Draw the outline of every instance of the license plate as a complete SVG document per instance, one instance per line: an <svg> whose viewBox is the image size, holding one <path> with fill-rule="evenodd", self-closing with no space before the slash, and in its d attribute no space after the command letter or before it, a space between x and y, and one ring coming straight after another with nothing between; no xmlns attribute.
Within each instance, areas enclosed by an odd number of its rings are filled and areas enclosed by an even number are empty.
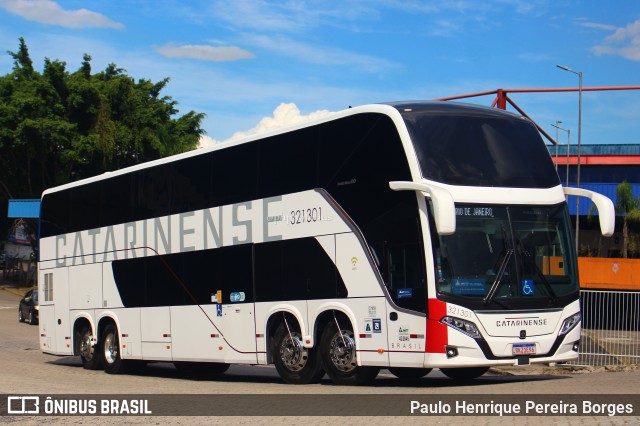
<svg viewBox="0 0 640 426"><path fill-rule="evenodd" d="M536 354L536 347L535 343L526 343L524 344L513 344L513 346L512 351L513 355L527 355Z"/></svg>

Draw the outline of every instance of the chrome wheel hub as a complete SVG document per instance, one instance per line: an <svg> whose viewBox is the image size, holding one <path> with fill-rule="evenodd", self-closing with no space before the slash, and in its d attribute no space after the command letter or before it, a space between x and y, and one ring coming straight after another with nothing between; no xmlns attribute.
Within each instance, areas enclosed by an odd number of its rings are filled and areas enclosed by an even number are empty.
<svg viewBox="0 0 640 426"><path fill-rule="evenodd" d="M342 334L339 332L335 334L330 343L329 354L331 361L338 370L345 372L351 371L357 367L355 352L355 344L352 333L348 331L343 331Z"/></svg>
<svg viewBox="0 0 640 426"><path fill-rule="evenodd" d="M105 337L104 354L105 361L109 364L112 364L116 362L118 355L119 348L114 334L110 333Z"/></svg>
<svg viewBox="0 0 640 426"><path fill-rule="evenodd" d="M85 334L80 342L80 354L83 359L88 360L92 360L94 353L94 348L92 342L92 334Z"/></svg>
<svg viewBox="0 0 640 426"><path fill-rule="evenodd" d="M302 370L305 366L308 360L308 350L303 347L300 333L293 332L283 339L279 349L279 354L283 363L290 371L297 372Z"/></svg>

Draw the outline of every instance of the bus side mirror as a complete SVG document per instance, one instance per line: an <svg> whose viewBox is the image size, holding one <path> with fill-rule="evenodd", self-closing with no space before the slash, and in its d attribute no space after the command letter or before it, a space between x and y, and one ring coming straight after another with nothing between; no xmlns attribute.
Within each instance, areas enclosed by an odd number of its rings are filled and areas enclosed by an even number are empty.
<svg viewBox="0 0 640 426"><path fill-rule="evenodd" d="M452 197L448 190L422 182L397 181L393 181L389 183L390 188L395 191L408 190L419 191L426 194L431 198L433 206L435 223L439 235L450 235L456 232L456 220L455 205Z"/></svg>
<svg viewBox="0 0 640 426"><path fill-rule="evenodd" d="M595 204L598 211L601 232L603 236L609 237L613 234L615 225L615 211L613 203L610 199L598 193L580 188L563 187L565 195L571 195L584 197L590 199Z"/></svg>

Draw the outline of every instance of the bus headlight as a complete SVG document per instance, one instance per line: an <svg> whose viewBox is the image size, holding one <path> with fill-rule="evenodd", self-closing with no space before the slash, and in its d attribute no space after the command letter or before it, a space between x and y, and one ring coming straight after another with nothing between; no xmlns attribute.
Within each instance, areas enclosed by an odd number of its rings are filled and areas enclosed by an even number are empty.
<svg viewBox="0 0 640 426"><path fill-rule="evenodd" d="M472 322L460 319L455 317L450 316L446 316L440 321L443 323L471 337L475 339L481 338L481 335L475 324Z"/></svg>
<svg viewBox="0 0 640 426"><path fill-rule="evenodd" d="M564 320L559 333L560 336L567 334L570 331L581 321L581 313L579 312Z"/></svg>

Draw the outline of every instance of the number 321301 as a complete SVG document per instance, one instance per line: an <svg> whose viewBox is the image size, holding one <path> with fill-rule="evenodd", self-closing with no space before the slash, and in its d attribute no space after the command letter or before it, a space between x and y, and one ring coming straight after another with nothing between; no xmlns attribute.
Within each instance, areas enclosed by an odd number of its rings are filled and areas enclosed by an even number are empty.
<svg viewBox="0 0 640 426"><path fill-rule="evenodd" d="M300 224L317 222L322 220L322 207L315 207L306 209L292 210L290 213L289 223L292 225L296 225Z"/></svg>

